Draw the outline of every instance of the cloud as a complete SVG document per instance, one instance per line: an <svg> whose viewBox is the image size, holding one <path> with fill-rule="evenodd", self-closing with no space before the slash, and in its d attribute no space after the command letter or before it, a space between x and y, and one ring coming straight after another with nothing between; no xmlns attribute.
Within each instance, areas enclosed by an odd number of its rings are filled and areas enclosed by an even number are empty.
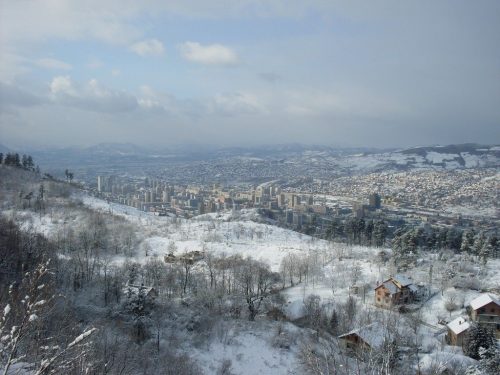
<svg viewBox="0 0 500 375"><path fill-rule="evenodd" d="M122 91L115 91L102 86L96 79L92 79L84 84L75 84L69 76L58 76L53 79L50 85L50 89L53 101L59 104L70 106L94 112L113 113L124 112L135 110L138 106L137 100L134 96Z"/></svg>
<svg viewBox="0 0 500 375"><path fill-rule="evenodd" d="M236 65L239 61L238 57L234 51L228 47L218 44L213 44L204 46L196 42L191 42L189 41L184 43L180 46L180 50L183 57L187 60L197 63L209 65Z"/></svg>
<svg viewBox="0 0 500 375"><path fill-rule="evenodd" d="M37 95L31 93L21 88L11 84L0 82L0 110L7 106L28 107L35 106L41 104L43 101L43 99Z"/></svg>
<svg viewBox="0 0 500 375"><path fill-rule="evenodd" d="M35 62L37 66L48 69L61 70L71 70L72 66L69 64L59 60L51 58L41 58L43 59L39 59Z"/></svg>
<svg viewBox="0 0 500 375"><path fill-rule="evenodd" d="M214 114L218 114L226 116L246 115L253 114L263 114L268 111L255 94L244 92L234 92L236 93L219 94L209 101L208 106L208 112Z"/></svg>
<svg viewBox="0 0 500 375"><path fill-rule="evenodd" d="M148 39L150 40L145 40L135 43L130 46L130 50L137 54L141 56L159 56L163 55L164 51L164 47L163 43L156 39Z"/></svg>

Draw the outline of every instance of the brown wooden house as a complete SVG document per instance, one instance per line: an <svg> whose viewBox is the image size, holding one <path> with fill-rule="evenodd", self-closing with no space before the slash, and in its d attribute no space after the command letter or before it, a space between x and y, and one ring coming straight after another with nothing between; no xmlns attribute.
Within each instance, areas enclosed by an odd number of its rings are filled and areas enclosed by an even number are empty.
<svg viewBox="0 0 500 375"><path fill-rule="evenodd" d="M376 349L381 347L386 339L390 339L391 337L388 330L380 322L375 322L351 331L338 337L341 343L347 348L359 352L368 351L372 349Z"/></svg>
<svg viewBox="0 0 500 375"><path fill-rule="evenodd" d="M403 275L396 275L379 284L375 289L375 304L376 306L389 309L395 306L412 303L415 299L415 294L418 290L418 289L409 278Z"/></svg>
<svg viewBox="0 0 500 375"><path fill-rule="evenodd" d="M500 302L497 298L485 293L470 302L469 309L469 314L472 321L476 322L484 327L491 329L495 334L498 340L500 337Z"/></svg>

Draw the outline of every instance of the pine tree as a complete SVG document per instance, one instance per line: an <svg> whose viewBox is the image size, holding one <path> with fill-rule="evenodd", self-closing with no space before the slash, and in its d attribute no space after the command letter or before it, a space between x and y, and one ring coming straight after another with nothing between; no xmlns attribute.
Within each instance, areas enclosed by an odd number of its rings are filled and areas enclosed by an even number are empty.
<svg viewBox="0 0 500 375"><path fill-rule="evenodd" d="M495 340L494 336L492 332L486 328L478 324L473 324L470 328L468 332L464 347L464 354L479 361L480 357L480 348L488 350L495 347Z"/></svg>
<svg viewBox="0 0 500 375"><path fill-rule="evenodd" d="M494 250L491 243L489 237L484 243L484 244L480 251L479 256L483 263L484 264L486 264L488 259L491 257L494 251Z"/></svg>
<svg viewBox="0 0 500 375"><path fill-rule="evenodd" d="M495 375L500 374L500 349L498 345L493 346L488 349L481 348L479 351L480 361L479 366L483 373L487 375Z"/></svg>
<svg viewBox="0 0 500 375"><path fill-rule="evenodd" d="M485 233L482 231L477 235L476 235L474 239L473 252L474 255L479 256L485 243L486 239Z"/></svg>
<svg viewBox="0 0 500 375"><path fill-rule="evenodd" d="M388 227L386 222L382 221L376 221L374 225L373 234L373 241L376 247L380 247L384 245L388 230Z"/></svg>
<svg viewBox="0 0 500 375"><path fill-rule="evenodd" d="M22 157L22 162L21 160L22 166L24 169L28 169L28 156L25 154L23 154Z"/></svg>
<svg viewBox="0 0 500 375"><path fill-rule="evenodd" d="M468 230L463 232L462 236L462 240L460 248L461 253L467 253L467 254L471 253L474 243L474 232L470 230Z"/></svg>
<svg viewBox="0 0 500 375"><path fill-rule="evenodd" d="M330 318L329 325L330 332L335 335L337 335L338 331L339 322L338 315L335 309L334 309Z"/></svg>

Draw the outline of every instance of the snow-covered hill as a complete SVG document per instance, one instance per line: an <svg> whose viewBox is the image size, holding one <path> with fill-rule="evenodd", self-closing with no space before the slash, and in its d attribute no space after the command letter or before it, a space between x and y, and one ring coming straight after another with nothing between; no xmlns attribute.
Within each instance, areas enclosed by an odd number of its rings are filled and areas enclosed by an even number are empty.
<svg viewBox="0 0 500 375"><path fill-rule="evenodd" d="M471 144L465 144L463 145L437 146L431 147L420 147L395 151L379 153L365 153L354 155L349 155L341 157L332 161L338 165L338 167L346 171L365 173L380 171L402 170L441 169L449 170L467 168L496 168L500 166L500 146L482 146Z"/></svg>

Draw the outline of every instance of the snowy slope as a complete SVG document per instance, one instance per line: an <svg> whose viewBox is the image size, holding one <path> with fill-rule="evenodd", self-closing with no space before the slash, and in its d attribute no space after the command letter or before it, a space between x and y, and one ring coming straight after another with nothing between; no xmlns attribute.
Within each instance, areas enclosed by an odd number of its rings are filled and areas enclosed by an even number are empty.
<svg viewBox="0 0 500 375"><path fill-rule="evenodd" d="M112 213L123 216L138 225L145 236L144 243L148 244L150 249L149 256L157 256L162 257L167 254L167 249L170 243L175 243L177 254L195 250L203 250L217 254L250 256L255 259L262 260L269 264L274 271L278 271L282 259L288 254L303 254L310 251L327 249L328 242L316 239L293 231L251 221L248 219L255 216L255 212L250 210L237 213L237 218L230 212L218 215L214 214L200 216L193 219L177 219L173 225L170 218L156 216L125 206L113 203L109 203L93 197L83 196L82 198L85 205L94 209ZM136 255L136 261L143 263L147 261L147 257L141 253Z"/></svg>

